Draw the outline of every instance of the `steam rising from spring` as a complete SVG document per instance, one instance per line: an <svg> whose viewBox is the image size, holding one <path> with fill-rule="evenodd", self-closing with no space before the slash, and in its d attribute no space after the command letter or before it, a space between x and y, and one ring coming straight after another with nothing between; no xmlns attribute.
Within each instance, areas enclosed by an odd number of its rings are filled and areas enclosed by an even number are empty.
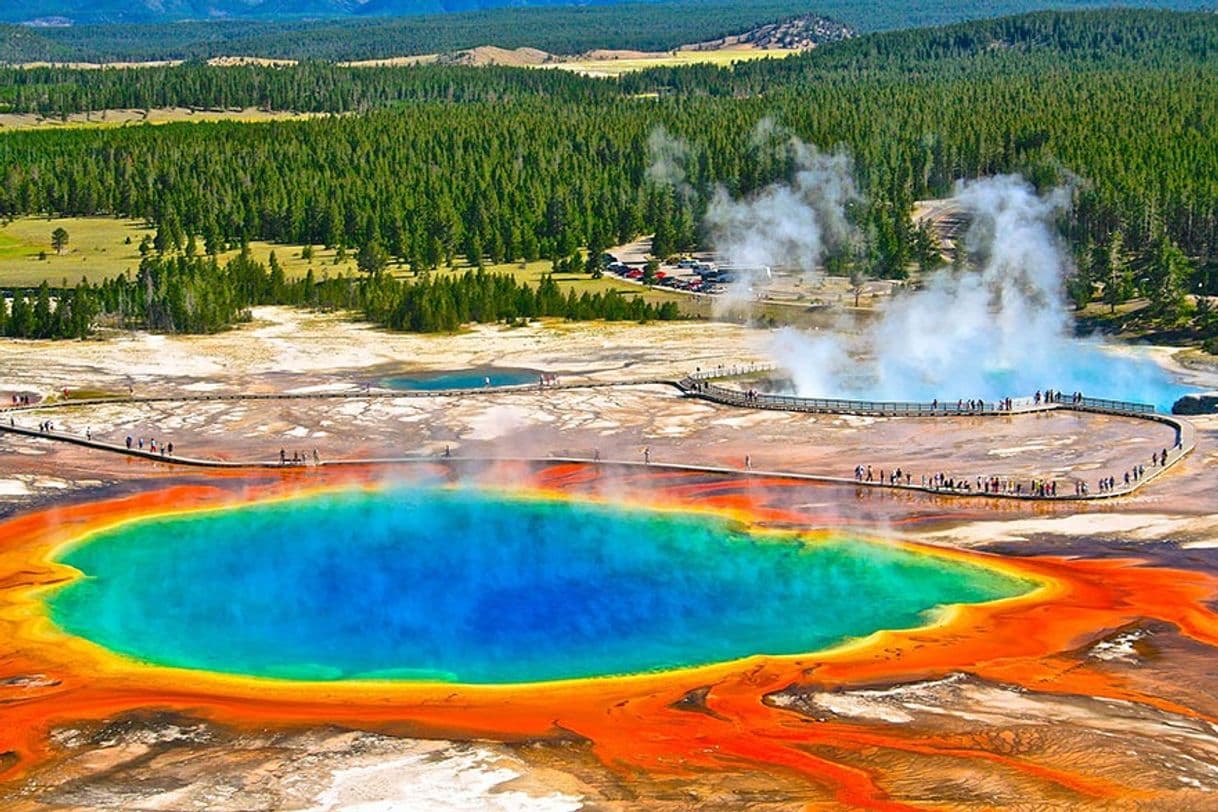
<svg viewBox="0 0 1218 812"><path fill-rule="evenodd" d="M970 267L945 268L932 275L922 289L896 298L877 321L853 338L808 336L790 328L779 332L773 344L773 357L789 372L799 395L891 400L950 400L976 398L990 401L1051 388L1160 404L1173 385L1167 375L1153 363L1115 356L1096 343L1074 339L1063 286L1071 265L1053 222L1069 207L1069 190L1059 188L1040 196L1021 176L1000 176L958 184L955 199L972 220L964 241Z"/></svg>
<svg viewBox="0 0 1218 812"><path fill-rule="evenodd" d="M1070 190L1062 187L1041 195L1020 176L1009 175L959 183L954 198L972 222L962 242L967 264L934 272L919 291L897 296L879 318L859 333L853 323L831 336L811 336L790 328L776 333L771 352L802 396L917 401L1018 397L1049 388L1167 406L1186 390L1153 361L1074 337L1063 285L1072 267L1054 222L1069 209ZM818 275L827 252L843 250L857 255L861 239L847 212L860 198L850 157L843 152L823 153L766 118L750 134L750 145L759 160L794 167L791 177L738 200L720 186L712 195L703 221L721 265L737 266L739 280L714 302L716 313L736 313L749 302L764 267ZM648 179L671 186L684 196L692 195L685 169L691 150L686 142L657 127L650 135Z"/></svg>
<svg viewBox="0 0 1218 812"><path fill-rule="evenodd" d="M703 220L710 243L721 263L738 268L742 277L717 304L747 299L748 289L763 267L780 267L810 274L818 272L825 252L859 239L847 216L847 206L861 198L854 182L854 164L846 152L822 153L814 146L805 143L768 117L759 121L748 139L753 152L768 163L794 167L790 182L776 182L745 198L735 199L722 185L714 190ZM658 125L649 135L647 180L674 188L682 198L692 195L685 168L691 152L687 142Z"/></svg>
<svg viewBox="0 0 1218 812"><path fill-rule="evenodd" d="M689 147L686 141L672 135L663 126L657 126L650 134L648 140L648 149L649 163L645 173L647 179L657 184L671 186L684 196L691 191L688 185L686 172L684 167L689 155Z"/></svg>
<svg viewBox="0 0 1218 812"><path fill-rule="evenodd" d="M775 183L744 199L733 199L724 187L717 188L704 218L715 251L725 263L746 267L777 266L793 267L805 273L812 273L817 269L826 250L845 243L854 231L846 216L846 206L859 198L853 179L853 163L846 153L823 154L814 147L792 138L789 143L797 169L790 183Z"/></svg>
<svg viewBox="0 0 1218 812"><path fill-rule="evenodd" d="M957 188L956 200L973 220L964 240L965 251L977 269L941 270L931 277L927 286L913 295L895 300L875 329L873 339L880 388L885 392L934 391L940 396L995 396L989 383L1020 368L1038 379L1025 391L1057 385L1054 368L1069 337L1069 319L1062 286L1069 266L1052 221L1070 204L1067 191L1059 188L1041 197L1021 177L1000 176L964 184Z"/></svg>

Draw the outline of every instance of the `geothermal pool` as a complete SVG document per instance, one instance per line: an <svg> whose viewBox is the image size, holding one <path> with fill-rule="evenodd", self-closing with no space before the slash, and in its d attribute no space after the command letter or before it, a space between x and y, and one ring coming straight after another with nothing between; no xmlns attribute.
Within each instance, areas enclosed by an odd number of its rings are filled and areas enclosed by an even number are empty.
<svg viewBox="0 0 1218 812"><path fill-rule="evenodd" d="M1169 413L1176 399L1199 390L1181 381L1141 348L1129 346L1114 347L1090 340L1053 341L1052 351L1044 355L1030 353L1028 358L999 362L955 348L939 348L944 354L929 358L911 353L889 353L879 360L872 356L855 362L835 355L833 361L817 365L783 363L791 379L772 387L777 393L803 396L895 401L951 401L974 398L993 401L1009 397L1027 397L1037 390L1054 389L1067 393L1079 391L1090 397L1152 404L1161 412Z"/></svg>
<svg viewBox="0 0 1218 812"><path fill-rule="evenodd" d="M423 488L345 491L137 521L99 532L63 550L59 560L84 574L48 597L50 617L63 630L140 661L184 668L301 680L388 679L489 683L517 683L628 674L716 663L753 655L811 652L877 630L922 626L943 604L985 602L1027 592L1033 585L1000 572L887 544L838 536L755 533L720 516L509 496L493 492Z"/></svg>
<svg viewBox="0 0 1218 812"><path fill-rule="evenodd" d="M480 388L486 386L488 379L491 387L514 386L528 384L536 384L541 373L535 370L491 367L483 367L454 371L418 373L391 377L384 380L383 384L391 389L411 391L435 391L451 389L463 389Z"/></svg>

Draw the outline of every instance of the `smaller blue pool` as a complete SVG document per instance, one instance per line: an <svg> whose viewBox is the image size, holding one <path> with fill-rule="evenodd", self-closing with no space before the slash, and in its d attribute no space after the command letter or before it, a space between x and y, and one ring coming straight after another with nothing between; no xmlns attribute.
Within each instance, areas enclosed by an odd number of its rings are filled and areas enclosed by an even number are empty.
<svg viewBox="0 0 1218 812"><path fill-rule="evenodd" d="M390 377L383 380L381 384L395 390L422 391L437 391L441 390L479 388L487 386L495 387L537 384L542 373L538 370L515 368L483 367L460 370L422 372Z"/></svg>

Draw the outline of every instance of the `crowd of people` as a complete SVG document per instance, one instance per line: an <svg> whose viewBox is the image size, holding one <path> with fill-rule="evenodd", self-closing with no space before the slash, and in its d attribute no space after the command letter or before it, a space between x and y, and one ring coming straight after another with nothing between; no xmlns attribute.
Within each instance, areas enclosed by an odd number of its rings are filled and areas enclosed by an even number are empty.
<svg viewBox="0 0 1218 812"><path fill-rule="evenodd" d="M918 487L925 490L1051 498L1058 497L1058 480L1035 478L1023 480L1017 478L985 477L953 477L941 472L930 475L921 475ZM854 469L854 477L857 482L896 486L914 487L912 475L900 467L874 470L871 465L858 464ZM1120 476L1105 476L1097 481L1097 493L1108 494L1131 487L1146 477L1146 466L1138 463ZM1169 451L1165 448L1151 455L1151 467L1167 467ZM1087 496L1091 493L1089 484L1082 480L1074 480L1074 496ZM1182 444L1178 441L1175 448L1179 449ZM1055 392L1046 394L1061 395Z"/></svg>
<svg viewBox="0 0 1218 812"><path fill-rule="evenodd" d="M1064 403L1063 393L1059 391L1050 389L1046 389L1043 394L1039 390L1035 392L1033 399L1034 405L1039 405L1042 403ZM1083 402L1085 398L1082 392L1075 392L1070 395L1070 404L1077 405Z"/></svg>
<svg viewBox="0 0 1218 812"><path fill-rule="evenodd" d="M151 453L155 454L159 452L161 456L172 456L174 452L174 444L171 442L159 442L154 438L148 438L146 447L144 437L134 438L128 434L125 440L125 445L128 450L136 450L143 451L146 449Z"/></svg>
<svg viewBox="0 0 1218 812"><path fill-rule="evenodd" d="M983 477L955 477L942 472L929 475L921 474L918 487L925 490L1002 495L1026 495L1042 497L1057 497L1058 487L1056 480L1033 478L1025 481L1015 478L1005 479L997 476ZM880 469L876 472L872 466L859 464L854 469L855 480L859 482L885 484L883 485L914 487L913 474L899 467L890 470Z"/></svg>
<svg viewBox="0 0 1218 812"><path fill-rule="evenodd" d="M281 448L279 452L279 462L281 466L293 465L294 466L302 466L308 464L310 457L307 452L298 450L292 452L292 457L288 457L286 449ZM320 465L320 456L317 448L313 448L311 458L314 466ZM446 446L446 457L448 454L448 450Z"/></svg>
<svg viewBox="0 0 1218 812"><path fill-rule="evenodd" d="M1082 404L1085 399L1082 392L1075 392L1067 395L1057 390L1048 389L1036 391L1032 397L1019 402L1009 396L995 401L987 401L981 398L971 399L958 399L953 406L949 401L941 401L935 397L929 404L931 412L941 412L947 414L961 414L993 412L1012 412L1022 405L1040 406L1067 402L1073 405ZM683 384L688 391L699 392L709 392L710 385L708 381L690 377ZM758 403L762 394L757 388L749 388L738 393L746 403ZM923 413L926 404L889 404L895 407L904 407L912 412Z"/></svg>
<svg viewBox="0 0 1218 812"><path fill-rule="evenodd" d="M129 435L125 439L125 448L129 451L146 451L153 454L159 453L162 457L173 455L175 447L173 441L159 441L154 437L146 439L142 437L133 437ZM38 432L44 434L51 434L57 430L53 420L49 419L38 423ZM91 427L86 427L82 437L88 442L94 442ZM11 414L8 421L10 428L16 428L15 420Z"/></svg>

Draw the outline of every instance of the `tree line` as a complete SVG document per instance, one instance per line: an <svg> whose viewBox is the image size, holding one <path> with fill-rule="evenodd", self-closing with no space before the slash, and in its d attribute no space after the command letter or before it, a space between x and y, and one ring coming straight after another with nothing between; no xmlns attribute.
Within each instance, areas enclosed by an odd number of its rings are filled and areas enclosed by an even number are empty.
<svg viewBox="0 0 1218 812"><path fill-rule="evenodd" d="M145 257L135 276L121 275L93 285L83 280L73 288L52 289L45 281L36 291L12 290L10 307L0 291L0 335L17 338L63 339L88 337L99 323L126 329L144 329L156 332L198 334L222 331L249 319L252 306L281 305L347 311L390 330L430 333L452 332L469 323L515 323L548 316L573 320L647 321L681 319L676 302L653 304L637 296L627 298L612 291L576 294L573 288L564 296L551 275L544 276L535 288L506 274L475 271L402 280L380 272L353 278L341 275L318 280L311 269L299 279L288 279L273 252L265 266L243 251L222 265L216 258L183 254Z"/></svg>
<svg viewBox="0 0 1218 812"><path fill-rule="evenodd" d="M211 110L258 108L269 111L336 113L360 112L418 101L439 100L457 103L475 101L509 101L522 96L542 95L572 102L589 101L619 94L611 83L590 80L567 71L524 71L491 66L430 65L419 69L404 67L344 67L328 64L212 66L202 61L173 66L90 69L62 67L0 68L0 111L65 118L74 113L123 109L184 108Z"/></svg>

